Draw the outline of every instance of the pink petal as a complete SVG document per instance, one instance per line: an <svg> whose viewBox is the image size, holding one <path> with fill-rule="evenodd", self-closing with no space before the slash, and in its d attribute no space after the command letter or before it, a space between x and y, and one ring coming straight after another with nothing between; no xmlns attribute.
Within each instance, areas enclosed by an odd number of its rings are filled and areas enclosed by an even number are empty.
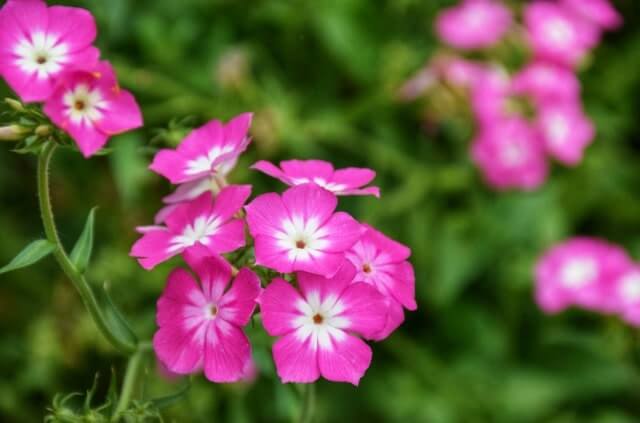
<svg viewBox="0 0 640 423"><path fill-rule="evenodd" d="M248 339L241 329L221 319L216 319L215 323L210 324L209 329L206 334L204 357L204 370L206 378L214 382L235 382L242 379L247 362L251 359L251 348Z"/></svg>
<svg viewBox="0 0 640 423"><path fill-rule="evenodd" d="M404 315L403 306L399 303L391 298L387 298L388 302L387 319L384 326L382 330L372 336L371 339L376 341L380 341L385 339L401 325L404 321Z"/></svg>
<svg viewBox="0 0 640 423"><path fill-rule="evenodd" d="M176 184L190 180L191 178L184 174L185 163L183 158L179 153L174 150L168 149L163 149L156 154L149 168L151 170L168 179L171 183Z"/></svg>
<svg viewBox="0 0 640 423"><path fill-rule="evenodd" d="M298 179L311 181L317 177L326 181L330 180L333 174L334 170L333 166L329 162L318 160L287 160L280 163L281 170L286 174L289 179L294 180ZM296 185L302 183L297 181Z"/></svg>
<svg viewBox="0 0 640 423"><path fill-rule="evenodd" d="M327 235L322 238L329 240L329 243L325 250L328 252L342 252L347 250L355 244L363 233L364 229L359 223L348 214L343 212L337 212L327 221L323 228Z"/></svg>
<svg viewBox="0 0 640 423"><path fill-rule="evenodd" d="M207 242L204 246L213 254L219 254L231 252L244 246L246 242L245 238L244 225L244 221L234 219L223 225L218 228L215 234L207 238Z"/></svg>
<svg viewBox="0 0 640 423"><path fill-rule="evenodd" d="M310 337L302 341L293 333L289 333L276 341L273 346L273 354L276 367L277 373L283 383L293 382L296 383L310 383L316 381L320 376L317 350L312 348Z"/></svg>
<svg viewBox="0 0 640 423"><path fill-rule="evenodd" d="M347 288L339 298L340 304L344 306L344 311L338 315L344 317L349 321L349 325L342 329L360 334L366 338L372 338L383 329L387 320L388 305L385 297L378 292L374 287L364 283L354 283Z"/></svg>
<svg viewBox="0 0 640 423"><path fill-rule="evenodd" d="M256 264L270 268L282 273L291 273L294 269L294 263L289 258L287 249L285 249L279 245L279 240L267 235L258 234L254 236L254 245L256 261Z"/></svg>
<svg viewBox="0 0 640 423"><path fill-rule="evenodd" d="M263 173L279 180L287 184L291 184L290 180L285 173L282 172L282 170L273 164L267 161L261 160L252 165L251 169L257 170Z"/></svg>
<svg viewBox="0 0 640 423"><path fill-rule="evenodd" d="M221 145L224 139L224 131L222 123L218 120L213 120L200 127L193 130L189 134L178 146L177 151L186 158L194 159L200 156L206 156L213 147Z"/></svg>
<svg viewBox="0 0 640 423"><path fill-rule="evenodd" d="M298 217L306 221L310 219L316 219L320 225L324 224L331 216L337 205L337 199L335 195L321 188L314 184L306 184L292 187L283 193L282 197L282 201L289 213L293 217Z"/></svg>
<svg viewBox="0 0 640 423"><path fill-rule="evenodd" d="M372 351L370 347L360 339L353 336L346 335L340 341L332 337L333 345L333 349L319 349L318 354L318 359L320 371L323 377L330 381L339 382L348 382L357 386L361 378L370 365L372 357Z"/></svg>
<svg viewBox="0 0 640 423"><path fill-rule="evenodd" d="M229 121L224 127L224 135L226 144L232 144L238 146L242 145L247 137L247 134L252 121L253 113L242 113Z"/></svg>
<svg viewBox="0 0 640 423"><path fill-rule="evenodd" d="M198 327L188 330L183 327L177 325L175 326L167 326L159 328L153 338L153 346L158 358L170 371L180 374L187 374L196 371L199 367L202 360L203 352L203 347L200 333L204 333L204 328Z"/></svg>
<svg viewBox="0 0 640 423"><path fill-rule="evenodd" d="M241 327L246 325L249 321L256 305L256 301L260 292L260 281L257 275L247 268L243 268L239 272L232 284L231 289L225 293L219 303L220 313L220 317L229 322Z"/></svg>
<svg viewBox="0 0 640 423"><path fill-rule="evenodd" d="M281 231L280 223L285 220L289 220L289 215L279 195L275 193L267 193L257 197L245 207L247 214L247 221L250 232L254 237L260 234L270 235Z"/></svg>
<svg viewBox="0 0 640 423"><path fill-rule="evenodd" d="M91 45L96 37L96 24L94 19L90 12L84 9L72 7L56 6L48 8L48 15L49 15L47 32L50 36L55 35L59 41L64 42L68 47L70 52L76 52Z"/></svg>
<svg viewBox="0 0 640 423"><path fill-rule="evenodd" d="M190 248L183 253L184 260L197 275L201 282L203 297L206 302L215 302L219 301L231 278L231 266L222 257L203 254L204 249L200 250Z"/></svg>
<svg viewBox="0 0 640 423"><path fill-rule="evenodd" d="M170 241L173 235L164 230L157 230L145 233L131 248L130 255L137 258L143 268L150 270L158 264L179 253L180 251L169 252Z"/></svg>
<svg viewBox="0 0 640 423"><path fill-rule="evenodd" d="M344 261L344 252L336 252L336 253L324 251L311 256L309 260L305 261L301 260L297 260L292 263L291 270L302 271L322 275L326 277L330 277L334 276L341 266Z"/></svg>
<svg viewBox="0 0 640 423"><path fill-rule="evenodd" d="M356 274L354 266L349 262L343 260L339 269L335 275L329 278L314 273L302 272L297 273L298 284L302 293L305 298L312 292L318 292L321 299L331 296L338 299L352 282Z"/></svg>
<svg viewBox="0 0 640 423"><path fill-rule="evenodd" d="M121 90L116 87L112 87L110 95L107 95L108 107L104 117L96 124L100 129L107 134L112 135L118 134L141 127L143 123L140 109L133 95L127 91Z"/></svg>
<svg viewBox="0 0 640 423"><path fill-rule="evenodd" d="M167 227L176 232L181 232L187 224L191 224L198 218L203 216L208 217L212 215L212 210L214 203L213 197L210 192L206 192L195 199L190 201L179 204L166 218L165 220Z"/></svg>
<svg viewBox="0 0 640 423"><path fill-rule="evenodd" d="M373 170L364 168L346 168L337 170L333 173L333 177L331 178L331 182L337 184L342 184L349 188L358 188L368 184L374 179L376 174Z"/></svg>
<svg viewBox="0 0 640 423"><path fill-rule="evenodd" d="M263 325L267 333L272 336L278 336L287 334L296 328L294 320L302 315L296 306L303 300L299 293L287 282L280 278L276 278L263 290L259 297L260 311Z"/></svg>
<svg viewBox="0 0 640 423"><path fill-rule="evenodd" d="M251 185L232 185L222 189L216 197L213 209L213 214L220 216L224 221L230 218L240 210L251 193L252 187Z"/></svg>

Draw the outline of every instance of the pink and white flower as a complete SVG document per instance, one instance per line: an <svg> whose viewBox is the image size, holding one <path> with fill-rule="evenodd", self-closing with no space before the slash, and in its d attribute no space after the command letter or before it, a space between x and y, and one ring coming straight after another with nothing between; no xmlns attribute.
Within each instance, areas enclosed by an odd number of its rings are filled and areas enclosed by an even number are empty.
<svg viewBox="0 0 640 423"><path fill-rule="evenodd" d="M514 93L520 95L525 95L533 99L536 104L561 101L572 101L577 102L580 98L580 84L578 79L574 72L567 68L553 63L538 61L534 61L527 65L521 70L513 76L511 87Z"/></svg>
<svg viewBox="0 0 640 423"><path fill-rule="evenodd" d="M178 205L165 219L166 226L156 226L141 228L143 235L132 247L130 255L137 258L142 267L149 270L161 262L186 251L193 253L197 252L204 255L217 255L233 251L245 245L244 222L233 216L241 209L251 192L251 186L247 185L239 186L232 185L222 190L214 200L210 193L206 193L194 200Z"/></svg>
<svg viewBox="0 0 640 423"><path fill-rule="evenodd" d="M255 251L256 263L283 273L290 273L296 271L304 271L330 277L338 271L344 259L345 252L353 246L362 233L361 225L345 212L334 212L337 205L337 197L332 193L313 184L306 184L290 188L281 196L275 193L267 193L258 197L245 207L249 230L255 241Z"/></svg>
<svg viewBox="0 0 640 423"><path fill-rule="evenodd" d="M445 10L437 17L435 25L438 36L446 43L454 47L465 49L474 49L492 46L500 40L509 28L512 22L512 16L510 10L498 1L492 0L464 0L459 4Z"/></svg>
<svg viewBox="0 0 640 423"><path fill-rule="evenodd" d="M582 159L584 149L593 141L595 134L594 126L586 116L577 102L569 102L559 103L553 102L543 105L538 112L537 124L542 134L546 150L549 154L566 165L577 165Z"/></svg>
<svg viewBox="0 0 640 423"><path fill-rule="evenodd" d="M614 283L615 296L617 304L616 310L626 322L636 327L640 327L640 267L636 263L632 267L621 273Z"/></svg>
<svg viewBox="0 0 640 423"><path fill-rule="evenodd" d="M157 323L159 327L153 338L154 350L161 363L165 365L169 371L179 374L189 374L203 369L208 380L215 382L234 382L244 379L251 360L251 348L247 337L241 328L248 324L255 307L261 289L258 277L248 269L241 269L228 290L231 277L231 267L220 258L186 254L185 258L198 277L198 283L189 272L181 268L174 270L169 276L167 285L157 304Z"/></svg>
<svg viewBox="0 0 640 423"><path fill-rule="evenodd" d="M560 4L577 15L605 29L615 29L622 25L622 18L620 15L608 0L560 0Z"/></svg>
<svg viewBox="0 0 640 423"><path fill-rule="evenodd" d="M297 274L300 291L282 279L275 279L265 288L259 299L262 321L268 334L279 337L272 348L278 375L283 382L310 383L322 377L330 381L347 382L357 385L371 363L372 350L359 336L370 338L382 329L386 320L387 306L385 298L370 285L359 282L353 283L355 268L345 261L343 266L335 276L329 279L303 272Z"/></svg>
<svg viewBox="0 0 640 423"><path fill-rule="evenodd" d="M477 75L471 87L471 107L475 118L481 126L494 124L496 122L509 116L507 103L512 93L510 76L504 68L499 66L492 66L485 69Z"/></svg>
<svg viewBox="0 0 640 423"><path fill-rule="evenodd" d="M154 218L154 223L157 225L163 223L168 216L179 204L190 201L207 192L211 193L215 196L221 190L220 182L217 178L210 176L181 184L177 186L173 193L162 198L162 201L167 205L158 212Z"/></svg>
<svg viewBox="0 0 640 423"><path fill-rule="evenodd" d="M379 198L380 192L379 188L374 186L366 187L375 177L375 171L365 168L347 168L335 170L331 163L319 160L289 160L280 162L280 168L267 161L260 161L254 164L252 168L275 178L290 186L294 186L311 183L319 186L337 195L373 195Z"/></svg>
<svg viewBox="0 0 640 423"><path fill-rule="evenodd" d="M538 262L535 269L536 294L536 301L543 311L550 313L558 312L572 305L578 305L587 309L603 312L612 312L617 308L614 293L614 282L622 272L626 271L631 266L631 260L623 249L599 239L583 237L576 237L556 245L546 252Z"/></svg>
<svg viewBox="0 0 640 423"><path fill-rule="evenodd" d="M96 35L96 26L93 16L86 10L78 8L59 6L47 7L45 2L38 0L9 0L0 10L0 74L24 102L43 101L53 93L56 79L65 71L75 68L92 68L98 62L99 52L92 44Z"/></svg>
<svg viewBox="0 0 640 423"><path fill-rule="evenodd" d="M114 71L108 62L103 61L90 70L72 71L59 75L54 91L44 104L44 112L54 123L70 135L74 140L85 157L91 156L104 146L110 137L142 126L142 115L134 97L128 92L121 89L118 85Z"/></svg>
<svg viewBox="0 0 640 423"><path fill-rule="evenodd" d="M150 167L153 171L165 177L173 184L179 184L199 180L214 175L223 178L232 170L236 163L240 154L245 151L250 142L248 132L252 118L252 113L245 113L235 117L225 124L217 120L213 120L201 127L194 130L178 145L177 149L163 149L157 153Z"/></svg>
<svg viewBox="0 0 640 423"><path fill-rule="evenodd" d="M572 66L577 64L589 50L599 42L599 32L597 27L581 18L559 5L551 2L537 0L532 2L525 7L524 16L525 25L527 29L529 41L536 57L549 60L564 65Z"/></svg>
<svg viewBox="0 0 640 423"><path fill-rule="evenodd" d="M541 139L537 131L526 120L519 118L511 118L498 121L481 129L471 146L471 154L474 161L480 168L484 174L486 181L492 186L499 189L518 188L530 190L536 188L543 183L547 175L548 167Z"/></svg>
<svg viewBox="0 0 640 423"><path fill-rule="evenodd" d="M372 337L376 340L381 340L390 335L404 320L403 306L409 310L416 310L417 306L415 299L415 277L412 265L407 261L411 253L409 248L391 239L368 225L363 225L367 230L346 255L347 259L354 265L357 271L353 282L363 282L373 286L387 299L390 310L386 325L381 331Z"/></svg>

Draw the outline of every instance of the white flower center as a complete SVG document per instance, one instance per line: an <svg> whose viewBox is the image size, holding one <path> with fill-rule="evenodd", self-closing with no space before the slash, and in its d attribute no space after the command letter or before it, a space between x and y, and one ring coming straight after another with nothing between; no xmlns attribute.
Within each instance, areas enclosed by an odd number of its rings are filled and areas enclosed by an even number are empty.
<svg viewBox="0 0 640 423"><path fill-rule="evenodd" d="M636 272L632 273L624 276L620 283L619 288L620 294L625 301L629 303L632 303L640 300L640 273Z"/></svg>
<svg viewBox="0 0 640 423"><path fill-rule="evenodd" d="M91 89L87 84L78 84L72 89L66 92L63 97L63 103L66 108L65 113L75 125L92 125L103 117L103 111L108 107L108 103L103 98L102 94L98 88Z"/></svg>
<svg viewBox="0 0 640 423"><path fill-rule="evenodd" d="M562 115L558 114L555 114L549 118L544 126L546 134L552 144L558 146L562 145L566 139L570 132L570 128L566 118Z"/></svg>
<svg viewBox="0 0 640 423"><path fill-rule="evenodd" d="M502 162L505 166L512 167L516 167L522 164L525 160L526 156L526 152L524 148L517 142L511 142L503 147L500 153L500 157Z"/></svg>
<svg viewBox="0 0 640 423"><path fill-rule="evenodd" d="M339 315L345 310L343 304L336 297L329 295L322 301L319 292L312 292L307 295L306 301L301 300L297 305L298 310L303 314L294 320L294 324L297 329L295 333L299 340L304 342L311 336L311 347L315 349L319 347L325 349L331 349L333 346L331 340L341 341L346 335L342 329L347 327L350 323L348 319Z"/></svg>
<svg viewBox="0 0 640 423"><path fill-rule="evenodd" d="M476 29L481 27L486 23L488 15L484 5L477 4L475 5L468 6L465 10L463 18L464 24L473 29Z"/></svg>
<svg viewBox="0 0 640 423"><path fill-rule="evenodd" d="M193 175L211 171L213 163L220 155L226 154L232 152L234 148L232 145L227 145L223 147L215 146L205 155L200 156L187 162L185 173L188 175ZM226 174L233 166L235 160L229 160L219 164L215 170L221 173Z"/></svg>
<svg viewBox="0 0 640 423"><path fill-rule="evenodd" d="M176 236L171 239L171 245L168 251L172 252L195 245L197 243L207 245L209 241L209 237L216 233L221 223L217 216L200 216L191 224L186 225L181 235Z"/></svg>
<svg viewBox="0 0 640 423"><path fill-rule="evenodd" d="M36 74L38 79L45 79L60 71L67 58L68 48L65 43L59 43L56 35L40 32L36 32L18 42L14 49L14 54L18 57L15 62L25 73L32 74Z"/></svg>
<svg viewBox="0 0 640 423"><path fill-rule="evenodd" d="M545 22L543 31L547 39L552 43L560 47L564 47L571 43L573 39L574 33L572 26L564 19L557 18L555 19L551 19Z"/></svg>
<svg viewBox="0 0 640 423"><path fill-rule="evenodd" d="M319 227L319 223L318 219L311 217L306 220L299 216L295 216L290 220L284 220L281 224L282 231L275 233L278 240L278 245L288 251L288 256L289 260L294 261L300 260L305 261L309 260L312 256L317 256L327 245L329 242L322 238L327 234L325 230Z"/></svg>
<svg viewBox="0 0 640 423"><path fill-rule="evenodd" d="M583 287L593 282L598 275L598 267L594 260L587 258L583 258L579 259L575 259L571 260L564 265L561 270L561 282L566 288L577 289Z"/></svg>

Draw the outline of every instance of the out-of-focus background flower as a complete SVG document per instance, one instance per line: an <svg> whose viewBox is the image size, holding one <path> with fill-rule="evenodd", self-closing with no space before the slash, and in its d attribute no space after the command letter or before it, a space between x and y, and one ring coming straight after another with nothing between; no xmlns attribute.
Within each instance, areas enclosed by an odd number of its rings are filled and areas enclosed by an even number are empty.
<svg viewBox="0 0 640 423"><path fill-rule="evenodd" d="M547 183L530 192L493 192L470 160L469 143L475 130L473 120L457 113L426 114L421 102L398 102L398 90L441 46L434 33L434 17L454 0L417 0L233 1L225 0L93 0L61 3L88 7L99 22L98 46L115 65L121 84L135 94L144 112L146 128L112 140L112 154L87 160L68 152L57 155L52 171L54 203L64 243L73 244L91 207L98 204L95 256L89 277L94 283L109 281L113 296L135 323L138 334L152 335L156 302L172 264L145 273L127 254L135 238L134 225L149 223L169 185L146 169L154 147L178 142L183 135L182 127L215 117L226 119L242 111L255 111L252 146L231 176L231 181L255 184L255 192L283 187L247 167L258 159L321 158L338 165L376 168L383 198L341 198L341 202L352 214L412 247L419 308L391 338L374 346L374 360L360 387L320 382L315 421L536 422L631 422L640 420L640 332L610 318L573 310L551 317L543 315L533 300L533 265L549 246L572 235L599 236L623 246L640 260L640 123L640 4L633 0L613 1L625 22L619 30L607 33L579 70L584 108L598 134L578 167L552 166ZM112 365L122 374L124 362L100 337L74 290L50 258L32 267L0 276L0 421L40 421L56 392L86 391L99 371L97 397L105 396ZM196 377L189 396L166 411L167 421L287 421L299 411L296 388L276 380L261 328L248 329L256 345L257 380L246 385L215 385ZM8 144L0 146L0 262L8 262L25 244L41 235L36 202L34 157L10 153ZM150 396L173 392L181 386L150 365L144 389ZM447 96L433 104L441 110L452 110ZM506 2L520 8L526 1ZM3 84L0 95L11 95Z"/></svg>

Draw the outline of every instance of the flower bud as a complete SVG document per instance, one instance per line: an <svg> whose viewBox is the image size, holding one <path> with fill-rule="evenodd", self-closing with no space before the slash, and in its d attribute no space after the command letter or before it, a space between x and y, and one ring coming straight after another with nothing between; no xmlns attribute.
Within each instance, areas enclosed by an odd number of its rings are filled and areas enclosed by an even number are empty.
<svg viewBox="0 0 640 423"><path fill-rule="evenodd" d="M35 130L35 134L39 137L46 137L51 134L51 126L47 125L39 125Z"/></svg>
<svg viewBox="0 0 640 423"><path fill-rule="evenodd" d="M24 136L30 132L30 129L14 124L15 125L0 126L0 141L18 141L24 138Z"/></svg>
<svg viewBox="0 0 640 423"><path fill-rule="evenodd" d="M10 98L5 98L5 102L13 109L16 111L24 111L24 107L22 103L20 101Z"/></svg>

